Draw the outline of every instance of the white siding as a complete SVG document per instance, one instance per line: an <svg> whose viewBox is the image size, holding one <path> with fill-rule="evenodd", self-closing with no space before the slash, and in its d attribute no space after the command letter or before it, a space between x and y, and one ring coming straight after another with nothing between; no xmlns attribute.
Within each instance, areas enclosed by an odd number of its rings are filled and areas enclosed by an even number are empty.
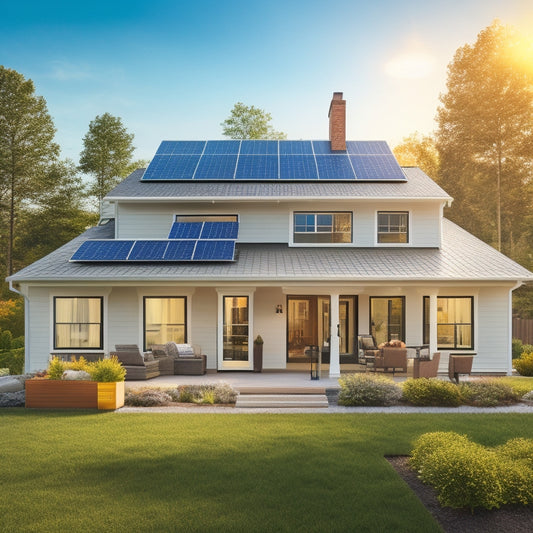
<svg viewBox="0 0 533 533"><path fill-rule="evenodd" d="M191 304L190 330L191 334L188 342L199 345L204 353L207 357L207 369L217 369L217 294L214 288L203 287L196 289L192 297Z"/></svg>
<svg viewBox="0 0 533 533"><path fill-rule="evenodd" d="M354 245L360 247L372 247L376 245L377 237L377 211L409 211L410 215L409 242L408 246L425 247L438 247L440 243L440 202L397 202L359 201L334 201L321 202L317 201L256 203L166 203L152 204L122 203L118 204L117 225L117 237L124 239L163 239L167 237L176 214L234 214L239 215L240 226L238 242L247 243L263 242L280 243L289 242L291 238L290 231L293 211L349 211L354 213L353 224Z"/></svg>
<svg viewBox="0 0 533 533"><path fill-rule="evenodd" d="M25 372L32 372L41 370L45 370L48 366L53 333L50 327L50 303L49 290L46 288L32 287L29 291L29 322L30 338L26 340L26 358L29 354L30 362L29 368L25 368Z"/></svg>

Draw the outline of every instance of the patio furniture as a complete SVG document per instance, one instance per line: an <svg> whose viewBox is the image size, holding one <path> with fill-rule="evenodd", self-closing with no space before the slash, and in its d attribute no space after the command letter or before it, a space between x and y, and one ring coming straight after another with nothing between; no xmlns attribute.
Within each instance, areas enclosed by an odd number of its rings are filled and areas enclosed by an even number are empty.
<svg viewBox="0 0 533 533"><path fill-rule="evenodd" d="M473 357L477 354L473 353L450 353L449 360L448 368L448 372L449 378L452 382L459 383L459 374L470 374L472 369Z"/></svg>
<svg viewBox="0 0 533 533"><path fill-rule="evenodd" d="M374 365L374 369L382 368L385 373L392 369L393 376L397 368L401 368L402 372L407 372L407 348L390 347L384 346L375 357Z"/></svg>
<svg viewBox="0 0 533 533"><path fill-rule="evenodd" d="M168 354L166 350L166 346L162 344L155 344L151 346L151 352L154 357L159 363L159 367L160 375L174 375L174 358Z"/></svg>
<svg viewBox="0 0 533 533"><path fill-rule="evenodd" d="M367 357L375 357L379 355L380 351L377 346L375 340L372 335L368 334L363 334L358 336L359 343L358 364L367 364ZM360 355L360 351L364 352Z"/></svg>
<svg viewBox="0 0 533 533"><path fill-rule="evenodd" d="M437 377L438 369L440 361L440 352L435 352L432 359L415 358L413 362L413 378L433 378Z"/></svg>
<svg viewBox="0 0 533 533"><path fill-rule="evenodd" d="M206 373L206 355L200 353L200 349L197 345L183 344L178 344L170 342L165 345L167 354L173 357L174 361L174 375L202 375Z"/></svg>
<svg viewBox="0 0 533 533"><path fill-rule="evenodd" d="M115 345L116 351L110 353L111 357L115 354L126 370L126 381L137 380L145 380L160 376L159 363L155 358L151 360L152 354L145 356L141 353L137 345Z"/></svg>

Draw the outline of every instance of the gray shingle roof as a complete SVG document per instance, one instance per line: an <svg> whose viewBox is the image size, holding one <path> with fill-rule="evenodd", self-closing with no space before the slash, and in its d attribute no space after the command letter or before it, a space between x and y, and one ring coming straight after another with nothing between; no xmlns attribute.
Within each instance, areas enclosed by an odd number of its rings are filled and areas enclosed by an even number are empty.
<svg viewBox="0 0 533 533"><path fill-rule="evenodd" d="M191 199L195 198L202 199L237 198L241 199L251 198L255 199L262 198L274 199L279 198L379 198L383 199L396 198L433 198L448 200L450 196L417 167L402 167L407 177L407 182L306 182L292 183L276 182L241 182L237 181L213 182L141 182L144 169L136 170L106 196L107 200L132 199L177 199L182 198Z"/></svg>
<svg viewBox="0 0 533 533"><path fill-rule="evenodd" d="M533 281L533 274L513 261L451 222L444 218L442 248L333 248L289 247L283 244L238 244L238 259L232 263L108 264L69 263L69 258L83 241L90 238L108 238L112 235L113 225L92 228L77 238L45 257L8 278L14 282L77 281L155 281L159 280L194 281L273 281L277 282L304 281L342 281L351 282L374 281Z"/></svg>

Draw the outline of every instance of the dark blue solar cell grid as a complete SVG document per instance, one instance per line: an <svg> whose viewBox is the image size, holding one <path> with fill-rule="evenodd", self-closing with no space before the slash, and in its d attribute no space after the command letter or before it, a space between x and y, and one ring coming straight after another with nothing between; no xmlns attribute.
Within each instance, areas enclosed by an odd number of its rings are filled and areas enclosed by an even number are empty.
<svg viewBox="0 0 533 533"><path fill-rule="evenodd" d="M72 256L70 260L77 261L124 261L126 260L135 241L100 240L90 240L84 242Z"/></svg>
<svg viewBox="0 0 533 533"><path fill-rule="evenodd" d="M231 240L216 241L212 240L199 240L197 243L193 258L194 261L230 261L234 259L235 241Z"/></svg>
<svg viewBox="0 0 533 533"><path fill-rule="evenodd" d="M241 142L240 155L278 155L278 141L258 140L244 140Z"/></svg>
<svg viewBox="0 0 533 533"><path fill-rule="evenodd" d="M232 179L234 178L236 164L237 162L237 155L204 155L199 162L194 178L197 179L211 179L215 180Z"/></svg>
<svg viewBox="0 0 533 533"><path fill-rule="evenodd" d="M177 155L184 154L197 155L201 155L203 151L207 141L162 141L161 144L156 153L156 155L162 154L169 155Z"/></svg>
<svg viewBox="0 0 533 533"><path fill-rule="evenodd" d="M194 240L173 240L169 241L164 255L163 260L168 261L191 261L194 250L196 241Z"/></svg>
<svg viewBox="0 0 533 533"><path fill-rule="evenodd" d="M237 239L238 233L238 222L205 222L200 236L199 238L204 240L215 239Z"/></svg>
<svg viewBox="0 0 533 533"><path fill-rule="evenodd" d="M241 155L238 161L237 170L235 176L236 179L258 180L274 179L278 179L279 174L278 163L278 155Z"/></svg>
<svg viewBox="0 0 533 533"><path fill-rule="evenodd" d="M392 153L390 149L385 141L346 141L348 154L357 155L391 155Z"/></svg>
<svg viewBox="0 0 533 533"><path fill-rule="evenodd" d="M370 155L366 156L362 155L357 156L350 156L351 161L355 171L357 179L362 180L405 180L405 176L393 155Z"/></svg>
<svg viewBox="0 0 533 533"><path fill-rule="evenodd" d="M172 226L169 235L168 239L199 239L202 228L203 222L175 222Z"/></svg>
<svg viewBox="0 0 533 533"><path fill-rule="evenodd" d="M204 154L211 155L230 155L239 153L240 145L241 141L234 140L232 141L208 141L205 149Z"/></svg>
<svg viewBox="0 0 533 533"><path fill-rule="evenodd" d="M355 179L354 172L347 155L316 155L316 160L318 169L319 179L323 180L336 179Z"/></svg>
<svg viewBox="0 0 533 533"><path fill-rule="evenodd" d="M305 155L313 153L312 148L311 141L279 141L279 151L280 155Z"/></svg>
<svg viewBox="0 0 533 533"><path fill-rule="evenodd" d="M315 162L315 157L306 155L296 156L280 156L280 178L288 180L309 179L315 180L318 179L317 168Z"/></svg>
<svg viewBox="0 0 533 533"><path fill-rule="evenodd" d="M164 254L168 244L168 241L137 240L135 243L128 257L128 261L142 261L163 260Z"/></svg>

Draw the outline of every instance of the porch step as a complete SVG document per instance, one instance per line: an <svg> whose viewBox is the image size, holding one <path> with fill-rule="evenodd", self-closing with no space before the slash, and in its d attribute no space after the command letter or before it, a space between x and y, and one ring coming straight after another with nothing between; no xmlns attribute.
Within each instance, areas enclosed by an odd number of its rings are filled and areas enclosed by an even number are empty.
<svg viewBox="0 0 533 533"><path fill-rule="evenodd" d="M238 408L328 408L328 400L325 392L321 394L307 394L303 393L279 394L272 393L260 394L241 394L236 399L235 407Z"/></svg>

